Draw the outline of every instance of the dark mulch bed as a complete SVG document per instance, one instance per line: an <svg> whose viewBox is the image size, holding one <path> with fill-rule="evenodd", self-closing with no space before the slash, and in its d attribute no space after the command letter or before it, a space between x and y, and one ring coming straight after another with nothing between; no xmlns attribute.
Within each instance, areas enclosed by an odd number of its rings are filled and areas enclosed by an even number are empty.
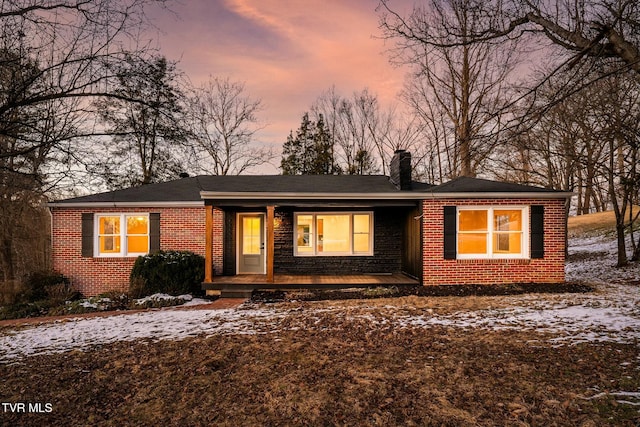
<svg viewBox="0 0 640 427"><path fill-rule="evenodd" d="M587 285L579 283L560 283L556 284L507 284L485 285L450 285L428 286L400 286L340 289L321 289L282 291L254 291L251 298L252 302L279 302L287 300L316 301L325 300L360 299L399 297L411 295L429 297L458 296L498 296L534 293L582 293L593 292L593 288Z"/></svg>

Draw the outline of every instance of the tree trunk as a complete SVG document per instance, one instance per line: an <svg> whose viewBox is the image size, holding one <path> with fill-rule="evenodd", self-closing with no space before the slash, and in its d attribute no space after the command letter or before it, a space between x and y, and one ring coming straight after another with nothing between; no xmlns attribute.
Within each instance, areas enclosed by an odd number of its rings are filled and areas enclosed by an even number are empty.
<svg viewBox="0 0 640 427"><path fill-rule="evenodd" d="M4 273L4 281L10 281L15 279L15 263L13 257L13 247L11 238L4 238L0 247L0 259L2 262Z"/></svg>
<svg viewBox="0 0 640 427"><path fill-rule="evenodd" d="M624 219L620 213L616 210L616 225L617 247L617 262L616 266L620 267L624 266L628 264L628 260L626 254L625 234L625 230Z"/></svg>

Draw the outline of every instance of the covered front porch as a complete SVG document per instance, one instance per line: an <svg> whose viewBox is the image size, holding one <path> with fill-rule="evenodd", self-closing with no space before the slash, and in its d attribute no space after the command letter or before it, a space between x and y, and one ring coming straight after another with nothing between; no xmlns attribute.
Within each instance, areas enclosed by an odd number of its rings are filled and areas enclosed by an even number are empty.
<svg viewBox="0 0 640 427"><path fill-rule="evenodd" d="M281 199L273 200L245 200L207 199L206 204L206 268L203 289L214 291L237 289L253 290L258 289L333 288L391 286L414 286L420 284L421 266L419 201L411 200L366 200L330 201L312 199L298 200Z"/></svg>

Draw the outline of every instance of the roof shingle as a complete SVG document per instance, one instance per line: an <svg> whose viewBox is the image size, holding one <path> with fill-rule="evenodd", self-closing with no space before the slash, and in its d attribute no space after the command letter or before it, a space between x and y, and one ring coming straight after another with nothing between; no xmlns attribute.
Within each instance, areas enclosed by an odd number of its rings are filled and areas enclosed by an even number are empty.
<svg viewBox="0 0 640 427"><path fill-rule="evenodd" d="M389 180L388 176L376 175L244 175L240 176L201 176L185 178L172 181L72 198L59 201L54 204L131 203L160 202L202 202L201 192L226 193L264 193L272 196L283 193L292 194L344 194L378 195L391 194L399 195L405 193L410 198L418 193L431 193L436 194L451 193L548 193L557 191L538 187L466 177L460 177L439 186L434 186L426 183L414 182L411 190L398 190Z"/></svg>

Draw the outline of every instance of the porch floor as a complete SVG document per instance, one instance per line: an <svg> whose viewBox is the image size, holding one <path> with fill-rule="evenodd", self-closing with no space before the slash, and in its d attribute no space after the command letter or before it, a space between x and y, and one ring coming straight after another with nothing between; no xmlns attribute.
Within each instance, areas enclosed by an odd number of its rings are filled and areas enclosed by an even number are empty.
<svg viewBox="0 0 640 427"><path fill-rule="evenodd" d="M211 283L203 283L203 290L224 290L236 287L241 287L247 289L283 289L306 288L336 288L382 286L398 286L419 285L419 281L402 273L390 273L388 274L364 274L342 275L301 275L275 274L273 283L267 282L267 276L263 274L244 274L232 276L216 276Z"/></svg>

